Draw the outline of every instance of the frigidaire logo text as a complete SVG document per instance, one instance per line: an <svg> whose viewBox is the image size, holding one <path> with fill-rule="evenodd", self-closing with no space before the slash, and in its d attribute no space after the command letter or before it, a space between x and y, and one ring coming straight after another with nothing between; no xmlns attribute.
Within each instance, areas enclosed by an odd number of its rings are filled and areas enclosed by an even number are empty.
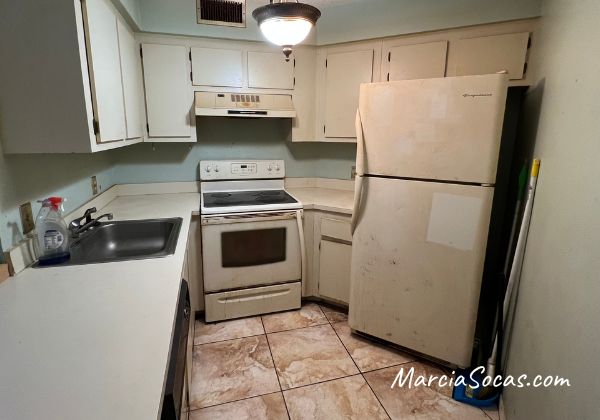
<svg viewBox="0 0 600 420"><path fill-rule="evenodd" d="M490 97L494 95L491 93L474 93L476 94L468 93L464 93L462 96L466 98L469 97L473 98L482 97Z"/></svg>

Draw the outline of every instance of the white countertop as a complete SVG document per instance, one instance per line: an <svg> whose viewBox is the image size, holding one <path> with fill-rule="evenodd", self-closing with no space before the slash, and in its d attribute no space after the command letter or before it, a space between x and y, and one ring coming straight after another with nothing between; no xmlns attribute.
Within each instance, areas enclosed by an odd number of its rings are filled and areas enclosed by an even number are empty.
<svg viewBox="0 0 600 420"><path fill-rule="evenodd" d="M285 189L302 202L304 210L318 210L335 212L347 214L351 214L353 208L354 192L345 190L334 189L318 187L289 187Z"/></svg>
<svg viewBox="0 0 600 420"><path fill-rule="evenodd" d="M199 193L174 193L170 194L118 196L97 213L112 212L116 220L181 217L183 221L175 254L165 258L99 264L36 269L30 268L0 284L0 419L22 420L27 419L61 420L78 419L145 420L157 418L161 399L191 215L198 212L200 200ZM351 214L354 192L318 187L297 187L287 189L303 203L303 208Z"/></svg>
<svg viewBox="0 0 600 420"><path fill-rule="evenodd" d="M0 418L13 420L30 419L112 419L145 420L157 418L164 381L191 213L199 208L199 193L117 197L100 212L112 212L116 219L133 219L182 217L183 221L175 255L164 258L100 264L26 270L0 284Z"/></svg>

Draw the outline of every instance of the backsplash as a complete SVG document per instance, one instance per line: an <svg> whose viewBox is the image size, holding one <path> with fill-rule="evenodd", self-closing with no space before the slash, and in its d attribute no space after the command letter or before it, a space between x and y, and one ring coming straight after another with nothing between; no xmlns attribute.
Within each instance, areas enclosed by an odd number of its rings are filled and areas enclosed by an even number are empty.
<svg viewBox="0 0 600 420"><path fill-rule="evenodd" d="M116 156L113 183L135 183L181 181L193 181L199 179L198 162L204 159L284 159L286 164L286 176L291 177L314 177L351 179L351 167L355 164L356 145L339 143L293 143L287 140L290 130L290 120L262 119L240 119L216 117L198 119L198 144L167 144L163 143L135 145L112 152Z"/></svg>

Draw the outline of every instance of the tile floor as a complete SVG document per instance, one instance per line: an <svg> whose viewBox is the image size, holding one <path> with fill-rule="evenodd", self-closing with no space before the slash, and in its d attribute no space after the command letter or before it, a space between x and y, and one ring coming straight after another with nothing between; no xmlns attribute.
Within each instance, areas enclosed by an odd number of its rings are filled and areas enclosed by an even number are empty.
<svg viewBox="0 0 600 420"><path fill-rule="evenodd" d="M210 324L196 321L193 354L192 383L190 391L190 420L213 419L435 419L498 419L497 410L482 410L459 403L450 398L451 388L419 387L389 388L400 368L415 367L415 374L442 374L440 368L393 349L371 341L352 333L344 313L326 306L310 303L303 306L300 310Z"/></svg>

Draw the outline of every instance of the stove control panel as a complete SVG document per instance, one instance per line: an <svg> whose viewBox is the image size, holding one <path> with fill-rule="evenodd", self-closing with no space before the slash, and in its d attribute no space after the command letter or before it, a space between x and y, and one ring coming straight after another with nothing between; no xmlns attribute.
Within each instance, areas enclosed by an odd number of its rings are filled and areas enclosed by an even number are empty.
<svg viewBox="0 0 600 420"><path fill-rule="evenodd" d="M237 160L233 161L200 161L200 179L204 181L215 180L263 179L281 179L285 177L285 165L283 160Z"/></svg>

